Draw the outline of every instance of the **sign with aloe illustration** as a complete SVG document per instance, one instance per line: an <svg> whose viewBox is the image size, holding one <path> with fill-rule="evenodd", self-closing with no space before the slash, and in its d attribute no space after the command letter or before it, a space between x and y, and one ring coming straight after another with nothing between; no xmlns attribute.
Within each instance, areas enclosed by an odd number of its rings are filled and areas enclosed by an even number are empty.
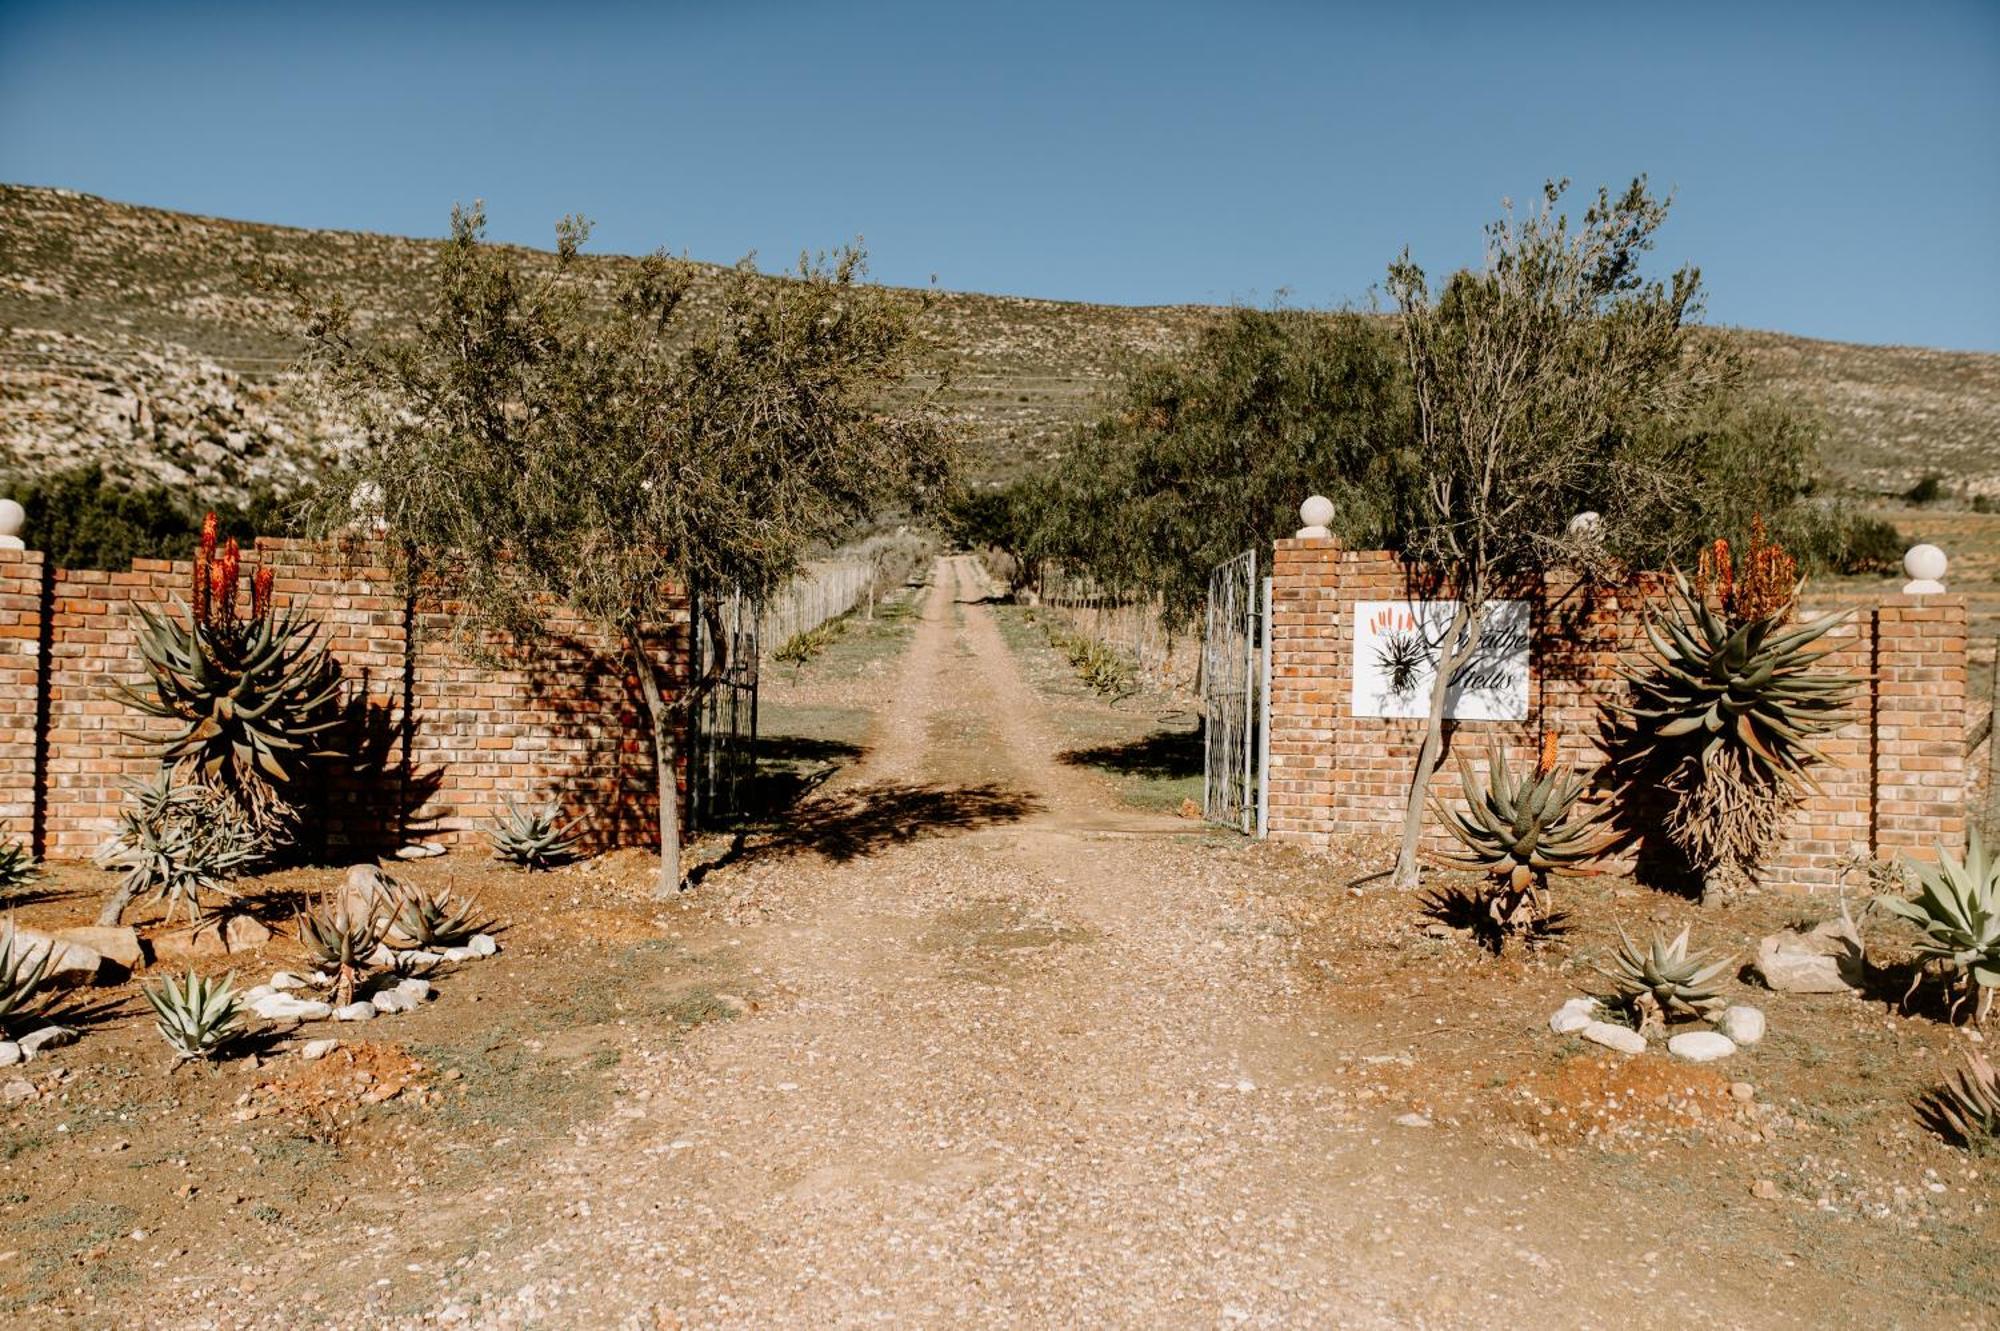
<svg viewBox="0 0 2000 1331"><path fill-rule="evenodd" d="M1427 715L1437 664L1458 607L1455 600L1432 601L1364 601L1355 603L1351 707L1356 716L1421 718ZM1524 720L1528 714L1530 630L1529 602L1499 601L1488 603L1479 649L1448 685L1445 717L1457 720Z"/></svg>

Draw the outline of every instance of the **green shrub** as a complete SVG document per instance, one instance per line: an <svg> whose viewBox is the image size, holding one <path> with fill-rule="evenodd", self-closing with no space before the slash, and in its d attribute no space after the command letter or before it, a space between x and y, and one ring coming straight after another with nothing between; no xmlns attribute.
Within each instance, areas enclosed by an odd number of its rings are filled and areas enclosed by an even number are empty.
<svg viewBox="0 0 2000 1331"><path fill-rule="evenodd" d="M293 498L270 488L257 490L246 502L206 501L160 484L130 484L107 475L100 464L88 463L24 480L14 479L5 489L25 507L27 517L22 539L29 549L43 551L57 568L127 570L135 558L185 559L194 552L206 511L216 512L222 534L247 541L253 533L294 535Z"/></svg>

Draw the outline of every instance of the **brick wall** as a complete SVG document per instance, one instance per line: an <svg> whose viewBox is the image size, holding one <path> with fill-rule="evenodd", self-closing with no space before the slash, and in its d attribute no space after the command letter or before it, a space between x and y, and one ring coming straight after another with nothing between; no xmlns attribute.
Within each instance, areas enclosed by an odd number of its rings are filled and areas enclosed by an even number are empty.
<svg viewBox="0 0 2000 1331"><path fill-rule="evenodd" d="M1814 772L1822 788L1793 820L1787 842L1768 861L1770 882L1807 890L1832 886L1852 855L1930 854L1935 843L1956 847L1965 837L1965 602L1954 596L1914 597L1885 596L1830 632L1828 666L1874 682L1858 693L1850 722L1820 746L1835 763ZM1273 564L1270 835L1315 846L1397 832L1425 723L1419 720L1354 716L1351 705L1354 603L1411 597L1411 570L1388 551L1344 551L1330 538L1277 541ZM1432 783L1433 793L1450 801L1460 788L1455 759L1466 754L1481 773L1489 743L1496 737L1515 761L1528 762L1544 724L1560 732L1562 761L1592 773L1604 764L1604 706L1626 696L1619 667L1637 663L1644 648L1640 609L1664 589L1656 574L1624 586L1585 591L1556 576L1537 589L1510 592L1533 602L1528 721L1447 723L1445 759ZM1644 875L1675 859L1644 809L1629 862Z"/></svg>
<svg viewBox="0 0 2000 1331"><path fill-rule="evenodd" d="M442 607L409 604L383 567L307 543L264 539L244 557L244 571L271 566L277 603L302 608L322 625L321 639L343 668L353 762L337 768L307 838L330 851L377 852L416 834L448 843L479 842L482 830L511 800L533 805L554 798L582 821L589 845L643 844L658 835L650 749L640 718L635 682L582 625L552 616L553 643L537 649L532 660L501 643L499 663L477 663L447 643L449 616ZM142 740L146 719L116 697L116 685L141 686L145 678L137 644L135 605L161 607L188 593L190 565L140 559L129 572L43 569L41 555L0 552L0 819L34 829L42 853L52 858L84 858L95 852L114 827L123 780L157 770ZM685 658L686 611L677 605L657 654L676 678Z"/></svg>

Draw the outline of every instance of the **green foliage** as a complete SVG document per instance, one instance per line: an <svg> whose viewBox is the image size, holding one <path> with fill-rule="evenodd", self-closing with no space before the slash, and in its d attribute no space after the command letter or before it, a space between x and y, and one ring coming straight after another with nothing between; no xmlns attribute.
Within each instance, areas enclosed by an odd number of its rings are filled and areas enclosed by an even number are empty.
<svg viewBox="0 0 2000 1331"><path fill-rule="evenodd" d="M1138 672L1135 664L1123 653L1109 644L1088 634L1069 628L1053 617L1042 620L1050 644L1063 654L1082 680L1094 690L1114 699L1129 696L1136 689Z"/></svg>
<svg viewBox="0 0 2000 1331"><path fill-rule="evenodd" d="M1688 951L1690 929L1685 926L1670 943L1655 932L1646 948L1639 947L1620 929L1621 945L1610 966L1599 971L1612 982L1617 1003L1638 1018L1642 1032L1677 1017L1697 1018L1724 1005L1715 983L1733 963L1731 957L1712 962Z"/></svg>
<svg viewBox="0 0 2000 1331"><path fill-rule="evenodd" d="M1436 802L1435 814L1465 849L1463 856L1442 857L1446 863L1486 873L1493 881L1486 908L1495 925L1503 931L1523 927L1547 912L1546 891L1548 877L1589 872L1584 866L1603 852L1610 839L1600 827L1609 810L1584 806L1585 779L1579 774L1560 772L1551 753L1539 769L1517 777L1510 769L1497 740L1490 748L1485 782L1476 777L1468 760L1459 761L1465 809L1449 809Z"/></svg>
<svg viewBox="0 0 2000 1331"><path fill-rule="evenodd" d="M1904 496L1907 501L1915 505L1926 506L1938 502L1948 494L1944 477L1936 473L1927 473L1911 486Z"/></svg>
<svg viewBox="0 0 2000 1331"><path fill-rule="evenodd" d="M1927 1124L1940 1135L1972 1149L1992 1149L2000 1146L2000 1073L1980 1052L1969 1051L1964 1065L1921 1102L1920 1110Z"/></svg>
<svg viewBox="0 0 2000 1331"><path fill-rule="evenodd" d="M416 317L363 338L346 306L292 283L319 381L374 441L328 480L316 502L315 529L331 533L361 521L379 525L407 583L421 576L440 599L459 608L458 639L476 650L495 634L530 644L544 632L550 604L569 608L623 647L649 713L662 793L662 892L678 886L678 833L672 789L674 718L696 704L723 663L703 662L695 683L670 703L662 694L655 651L673 601L661 589L737 587L757 599L798 571L807 553L893 501L926 505L941 499L955 448L916 322L923 299L868 285L860 249L802 261L785 281L762 278L747 259L692 301L697 266L658 254L623 267L607 292L579 260L588 225L576 217L559 224L556 256L531 266L518 250L486 243L481 210L456 211Z"/></svg>
<svg viewBox="0 0 2000 1331"><path fill-rule="evenodd" d="M1926 963L1937 966L1950 978L1955 992L1953 1013L1971 997L1975 1022L1983 1022L1992 1009L1995 989L2000 987L2000 858L1990 856L1979 833L1973 831L1965 860L1961 861L1939 846L1937 864L1904 859L1904 867L1916 880L1917 894L1913 900L1889 894L1876 898L1882 907L1916 925L1922 933L1916 948Z"/></svg>
<svg viewBox="0 0 2000 1331"><path fill-rule="evenodd" d="M564 822L559 808L553 805L527 810L510 800L506 811L487 833L497 858L527 871L546 870L573 859L575 852L574 822Z"/></svg>
<svg viewBox="0 0 2000 1331"><path fill-rule="evenodd" d="M63 568L121 570L129 568L133 558L186 559L194 550L206 511L217 513L223 535L247 540L253 533L295 534L297 499L269 489L257 490L244 504L193 498L174 488L157 484L125 483L108 476L100 464L87 463L13 482L7 491L23 504L28 516L22 538L28 548L44 552L55 566Z"/></svg>
<svg viewBox="0 0 2000 1331"><path fill-rule="evenodd" d="M123 871L117 902L121 903L145 893L165 903L168 920L184 909L191 920L203 917L206 896L234 897L233 879L262 859L268 844L225 795L210 786L177 780L172 772L163 770L150 780L129 784L117 831L98 857L107 867Z"/></svg>
<svg viewBox="0 0 2000 1331"><path fill-rule="evenodd" d="M1161 594L1170 622L1184 625L1199 616L1214 564L1296 530L1298 504L1319 489L1337 500L1337 528L1353 543L1380 543L1399 531L1411 480L1407 393L1388 328L1360 314L1237 309L1208 326L1190 351L1137 364L1102 418L1080 436L1049 478L986 500L963 517L966 532L1028 561L1051 557L1109 589L1143 589Z"/></svg>
<svg viewBox="0 0 2000 1331"><path fill-rule="evenodd" d="M39 869L29 848L18 839L0 837L0 894L17 891L33 883L39 875ZM0 831L4 831L4 825L0 825Z"/></svg>
<svg viewBox="0 0 2000 1331"><path fill-rule="evenodd" d="M476 904L447 890L412 886L402 891L395 915L395 929L414 943L427 948L446 948L462 946L475 934L488 927Z"/></svg>
<svg viewBox="0 0 2000 1331"><path fill-rule="evenodd" d="M142 992L156 1013L156 1028L175 1052L178 1060L212 1059L242 1031L239 998L233 988L233 975L216 980L202 977L190 969L178 984L172 975L164 978L158 986L142 985Z"/></svg>
<svg viewBox="0 0 2000 1331"><path fill-rule="evenodd" d="M773 654L775 660L801 667L832 645L844 632L847 616L834 617L810 629L803 630L790 636Z"/></svg>
<svg viewBox="0 0 2000 1331"><path fill-rule="evenodd" d="M53 949L45 946L38 949L23 943L11 923L0 937L0 1031L15 1020L33 1013L40 1007L40 989L51 961Z"/></svg>
<svg viewBox="0 0 2000 1331"><path fill-rule="evenodd" d="M391 925L391 916L360 907L358 902L323 895L297 916L297 937L311 961L334 972L334 1002L342 1006L352 1002L357 978L364 972Z"/></svg>

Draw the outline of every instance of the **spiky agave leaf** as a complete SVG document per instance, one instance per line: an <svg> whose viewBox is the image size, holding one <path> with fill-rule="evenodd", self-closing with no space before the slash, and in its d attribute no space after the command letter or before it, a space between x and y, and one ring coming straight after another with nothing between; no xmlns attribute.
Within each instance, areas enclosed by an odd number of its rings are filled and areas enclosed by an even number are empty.
<svg viewBox="0 0 2000 1331"><path fill-rule="evenodd" d="M156 1013L156 1028L181 1060L212 1058L241 1031L240 1004L233 987L233 974L218 980L205 978L190 969L179 984L170 974L158 986L142 985L142 992Z"/></svg>
<svg viewBox="0 0 2000 1331"><path fill-rule="evenodd" d="M1640 948L1619 927L1621 945L1608 968L1597 968L1612 982L1619 1004L1645 1018L1698 1017L1722 1005L1723 1001L1715 983L1733 963L1732 957L1711 962L1689 952L1690 929L1685 926L1671 942L1654 932L1647 947Z"/></svg>
<svg viewBox="0 0 2000 1331"><path fill-rule="evenodd" d="M149 895L164 902L169 921L184 907L190 919L200 919L208 896L234 897L233 879L260 861L267 848L264 838L249 826L231 801L212 788L178 779L165 769L149 780L129 784L117 831L98 854L102 865L124 871L120 890L127 896Z"/></svg>
<svg viewBox="0 0 2000 1331"><path fill-rule="evenodd" d="M30 850L20 840L0 837L0 893L16 891L34 882L39 875L39 869Z"/></svg>
<svg viewBox="0 0 2000 1331"><path fill-rule="evenodd" d="M34 1012L40 1006L42 982L48 973L54 949L47 946L36 948L20 941L11 922L0 939L0 1030L4 1030L14 1019Z"/></svg>
<svg viewBox="0 0 2000 1331"><path fill-rule="evenodd" d="M342 1005L351 1002L356 978L365 970L372 955L382 943L391 921L388 915L350 908L349 903L323 896L296 917L299 940L312 960L334 972L336 1003Z"/></svg>
<svg viewBox="0 0 2000 1331"><path fill-rule="evenodd" d="M1583 805L1586 780L1579 774L1560 772L1553 763L1520 779L1513 774L1497 741L1490 748L1484 782L1475 775L1468 760L1459 762L1464 808L1449 808L1434 800L1434 814L1462 845L1464 854L1436 856L1441 863L1486 873L1496 884L1488 908L1502 928L1522 923L1524 906L1538 903L1549 876L1590 874L1588 863L1604 851L1613 838L1600 827L1610 810Z"/></svg>
<svg viewBox="0 0 2000 1331"><path fill-rule="evenodd" d="M1988 1147L2000 1145L2000 1073L1979 1051L1968 1052L1966 1064L1920 1102L1919 1108L1928 1125L1939 1134L1969 1147Z"/></svg>
<svg viewBox="0 0 2000 1331"><path fill-rule="evenodd" d="M1888 894L1876 898L1882 907L1916 925L1921 932L1917 945L1920 955L1950 976L1957 991L1954 1010L1968 998L1973 1000L1975 1021L1983 1021L1992 1008L1994 991L2000 988L2000 860L1990 855L1977 829L1972 833L1966 857L1961 862L1940 845L1936 864L1904 859L1903 864L1916 881L1917 893L1913 899Z"/></svg>
<svg viewBox="0 0 2000 1331"><path fill-rule="evenodd" d="M510 800L506 812L487 833L497 858L527 870L547 869L574 858L577 839L574 834L575 822L563 823L559 808L552 805L527 810Z"/></svg>
<svg viewBox="0 0 2000 1331"><path fill-rule="evenodd" d="M395 926L403 936L424 947L458 947L487 926L475 902L445 890L410 886L403 894L396 913Z"/></svg>

